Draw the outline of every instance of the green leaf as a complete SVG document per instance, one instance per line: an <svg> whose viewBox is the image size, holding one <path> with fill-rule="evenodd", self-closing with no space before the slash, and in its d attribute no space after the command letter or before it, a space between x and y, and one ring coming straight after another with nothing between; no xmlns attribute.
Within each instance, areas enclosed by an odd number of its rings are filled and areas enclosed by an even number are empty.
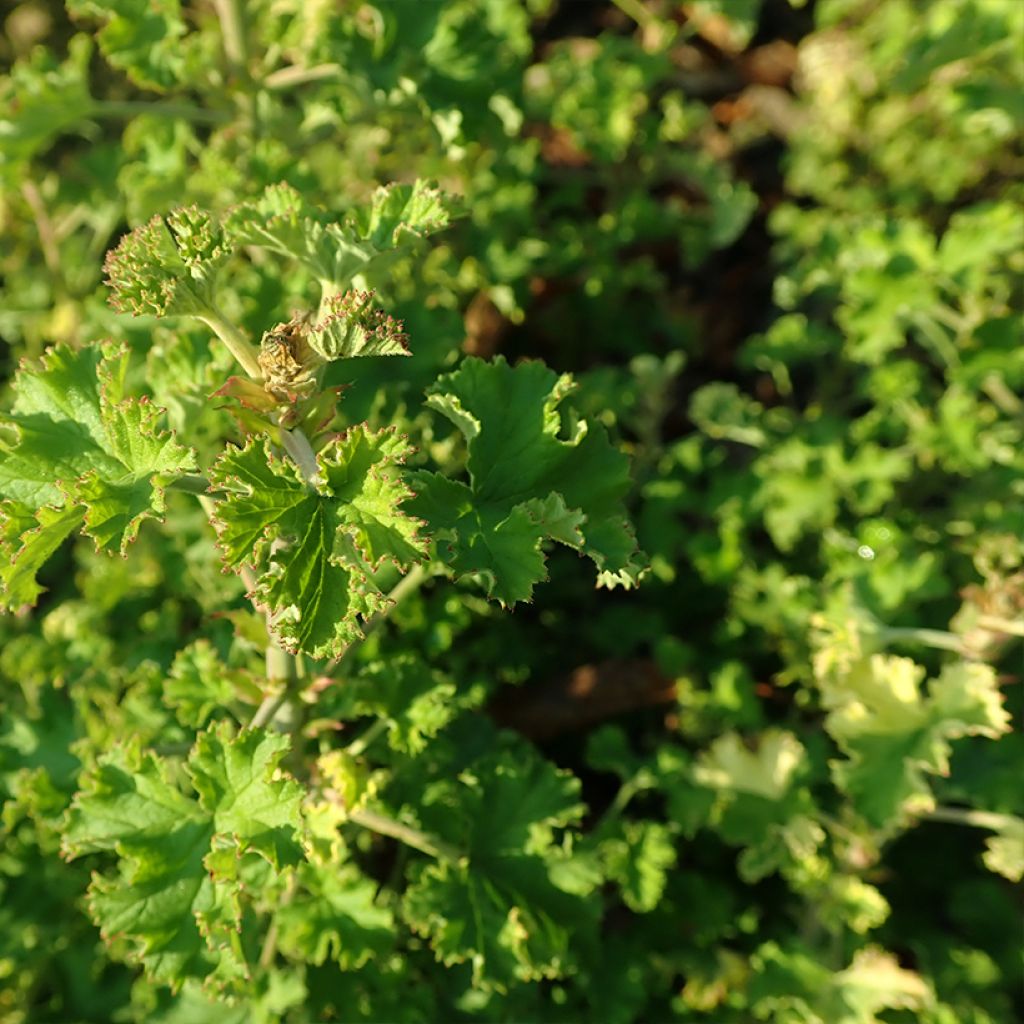
<svg viewBox="0 0 1024 1024"><path fill-rule="evenodd" d="M98 760L69 811L63 841L63 853L69 860L100 851L117 855L117 870L95 874L89 893L90 914L106 936L123 935L152 979L177 986L190 977L223 984L246 976L247 969L236 930L240 929L242 892L236 865L239 855L252 852L276 869L301 862L302 850L298 840L302 791L295 782L279 776L279 763L288 748L287 738L255 729L232 738L227 727L201 734L185 766L196 795L186 794L171 781L166 762L132 747L116 749Z"/></svg>
<svg viewBox="0 0 1024 1024"><path fill-rule="evenodd" d="M323 300L346 289L354 276L380 267L389 258L415 242L447 227L455 212L453 200L427 182L417 180L414 184L381 186L367 203L353 208L338 222L325 212L308 206L296 190L286 183L269 186L259 198L234 208L225 224L230 237L239 244L259 246L305 265L321 284Z"/></svg>
<svg viewBox="0 0 1024 1024"><path fill-rule="evenodd" d="M762 945L751 961L755 974L750 986L752 1005L756 1019L805 1022L809 1024L880 1024L879 1012L888 1009L923 1010L934 1006L934 994L918 973L901 968L893 955L872 946L856 951L851 963L842 971L832 971L798 947L793 950L783 949L774 941Z"/></svg>
<svg viewBox="0 0 1024 1024"><path fill-rule="evenodd" d="M316 657L336 655L362 633L358 624L388 604L370 575L387 559L402 567L424 558L426 543L416 535L420 524L400 510L410 493L397 469L411 449L404 437L391 429L374 432L362 425L331 441L317 456L318 478L308 485L292 463L273 458L266 442L252 438L243 449L226 453L211 470L211 481L229 495L217 503L216 524L226 564L234 568L253 563L258 572L257 596L272 610L274 634L288 651L304 650Z"/></svg>
<svg viewBox="0 0 1024 1024"><path fill-rule="evenodd" d="M76 35L68 43L68 58L59 65L51 53L43 47L36 47L28 59L17 61L9 75L0 78L0 172L6 176L17 176L19 166L50 145L58 135L85 124L94 106L88 87L88 67L93 48L91 41L86 35Z"/></svg>
<svg viewBox="0 0 1024 1024"><path fill-rule="evenodd" d="M1007 815L1003 815L998 823L997 834L986 839L986 850L983 855L984 863L988 869L1001 875L1014 882L1020 882L1024 877L1024 819Z"/></svg>
<svg viewBox="0 0 1024 1024"><path fill-rule="evenodd" d="M208 640L198 640L179 651L175 656L164 691L167 703L176 710L176 716L183 725L196 728L202 727L214 713L241 699L250 704L258 703L261 696L260 688L247 672L225 666Z"/></svg>
<svg viewBox="0 0 1024 1024"><path fill-rule="evenodd" d="M108 344L75 351L63 344L48 350L38 365L24 365L14 379L15 401L13 411L2 420L14 433L14 442L0 438L0 495L17 500L34 509L79 501L87 507L87 527L95 528L100 546L126 548L144 518L158 518L164 510L163 484L195 467L194 454L156 427L162 411L144 399L123 398L123 380L128 364L128 350Z"/></svg>
<svg viewBox="0 0 1024 1024"><path fill-rule="evenodd" d="M319 965L330 959L344 970L356 970L372 959L385 956L395 943L395 923L391 911L376 904L377 885L351 865L303 863L298 869L296 892L292 899L276 911L275 918L278 928L278 947L286 956Z"/></svg>
<svg viewBox="0 0 1024 1024"><path fill-rule="evenodd" d="M717 738L709 750L702 754L693 772L695 780L702 785L715 789L756 795L770 801L781 801L790 790L797 772L805 760L804 748L792 733L770 729L763 732L756 750L749 749L738 734L732 733Z"/></svg>
<svg viewBox="0 0 1024 1024"><path fill-rule="evenodd" d="M161 519L165 509L164 486L195 466L194 454L157 426L162 411L144 399L123 398L123 382L128 363L127 350L108 344L75 351L63 344L48 350L38 365L23 364L14 380L14 410L1 419L0 445L0 496L7 499L0 507L0 545L10 561L0 571L5 586L3 602L8 608L35 601L41 591L34 575L61 543L83 521L85 533L104 551L126 550L146 518Z"/></svg>
<svg viewBox="0 0 1024 1024"><path fill-rule="evenodd" d="M402 907L410 925L428 938L439 960L449 965L469 961L477 987L505 991L513 982L560 976L571 969L580 935L586 935L595 925L594 909L585 898L595 879L573 868L574 861L554 841L553 829L578 821L583 809L578 801L579 785L573 777L536 758L524 758L505 753L476 763L456 780L437 783L426 796L420 813L427 827L467 854L464 858L417 867Z"/></svg>
<svg viewBox="0 0 1024 1024"><path fill-rule="evenodd" d="M581 421L557 408L574 387L569 376L558 377L540 363L525 363L513 369L501 358L489 363L471 357L456 373L441 378L429 391L428 404L451 420L467 438L469 484L428 472L416 473L413 483L419 493L411 507L445 540L450 564L457 575L478 574L490 596L507 605L530 599L534 584L547 578L542 543L552 539L581 551L598 565L598 586L635 586L643 570L631 527L621 504L630 486L627 458L612 446L603 428Z"/></svg>
<svg viewBox="0 0 1024 1024"><path fill-rule="evenodd" d="M66 0L67 11L75 18L86 16L96 18L105 22L96 37L102 52L112 66L125 71L135 84L163 91L177 84L182 77L186 64L187 47L181 40L186 34L186 27L181 15L179 0Z"/></svg>
<svg viewBox="0 0 1024 1024"><path fill-rule="evenodd" d="M873 947L868 947L857 951L850 965L834 976L832 998L826 1002L825 1020L834 1020L839 1024L873 1024L879 1019L876 1014L885 1009L923 1010L934 1004L934 996L928 984L915 972L901 967L893 954Z"/></svg>
<svg viewBox="0 0 1024 1024"><path fill-rule="evenodd" d="M104 267L111 292L110 301L116 310L134 315L183 315L203 318L216 315L215 293L218 273L232 250L224 235L208 213L193 207L177 209L165 219L158 215L126 235L108 255Z"/></svg>
<svg viewBox="0 0 1024 1024"><path fill-rule="evenodd" d="M887 828L909 814L931 809L935 803L925 775L946 775L949 771L950 741L970 734L996 738L1010 730L1009 721L992 667L978 663L960 662L945 666L926 692L921 688L926 671L908 658L878 655L858 661L846 675L821 681L823 699L831 710L825 725L849 759L832 763L836 781L850 796L861 813L874 827Z"/></svg>
<svg viewBox="0 0 1024 1024"><path fill-rule="evenodd" d="M690 417L702 431L712 438L730 440L756 448L762 447L768 438L762 423L764 412L760 404L742 393L735 384L716 382L704 386L696 391L691 398L689 410Z"/></svg>
<svg viewBox="0 0 1024 1024"><path fill-rule="evenodd" d="M656 908L665 890L668 872L676 863L676 853L670 830L663 824L651 821L625 821L617 826L615 834L601 841L599 853L606 875L620 886L625 904L636 913L647 913Z"/></svg>
<svg viewBox="0 0 1024 1024"><path fill-rule="evenodd" d="M3 607L14 610L24 605L34 605L44 589L36 582L36 575L61 544L84 521L84 508L73 505L62 507L43 506L36 513L17 502L7 501L0 504L0 581L2 588L0 603Z"/></svg>
<svg viewBox="0 0 1024 1024"><path fill-rule="evenodd" d="M404 324L380 310L371 308L373 292L349 291L326 300L323 307L329 315L309 333L311 347L327 360L366 356L409 355L408 340L403 330Z"/></svg>
<svg viewBox="0 0 1024 1024"><path fill-rule="evenodd" d="M825 832L815 820L815 809L808 790L798 783L807 766L806 753L801 743L790 733L770 728L762 733L756 750L750 750L736 733L730 733L716 739L710 749L700 755L692 773L696 783L716 791L717 797L711 817L712 824L727 842L745 847L739 861L740 876L751 883L777 870L785 871L808 865L825 839Z"/></svg>
<svg viewBox="0 0 1024 1024"><path fill-rule="evenodd" d="M393 749L412 754L418 754L427 748L429 739L438 734L460 711L467 701L465 697L457 695L456 687L447 677L412 654L402 654L362 666L357 676L346 678L346 686L335 688L321 700L323 714L347 719L369 716L386 723L389 744Z"/></svg>

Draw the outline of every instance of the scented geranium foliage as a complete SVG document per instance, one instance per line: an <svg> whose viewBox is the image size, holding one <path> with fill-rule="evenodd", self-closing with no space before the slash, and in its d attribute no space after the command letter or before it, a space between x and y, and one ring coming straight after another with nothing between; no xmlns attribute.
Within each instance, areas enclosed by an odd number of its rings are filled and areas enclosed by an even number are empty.
<svg viewBox="0 0 1024 1024"><path fill-rule="evenodd" d="M381 1024L679 1021L694 1024L996 1024L1024 1019L1019 887L1024 877L1024 405L1020 312L1024 7L1019 0L409 0L11 0L0 46L0 1024Z"/></svg>
<svg viewBox="0 0 1024 1024"><path fill-rule="evenodd" d="M431 532L445 539L446 559L457 574L478 574L488 595L507 605L530 598L535 584L546 578L544 544L552 540L576 549L596 563L600 585L633 587L642 573L642 562L622 504L630 485L627 459L611 445L602 426L587 423L558 407L574 387L569 375L558 376L538 362L513 368L500 358L491 363L470 358L457 373L441 378L429 393L428 404L452 422L466 438L468 483L430 472L416 474L415 485L421 490L412 507L427 520Z"/></svg>
<svg viewBox="0 0 1024 1024"><path fill-rule="evenodd" d="M629 485L628 464L602 429L558 407L573 385L540 365L471 362L433 387L429 400L469 437L469 486L433 470L406 471L416 446L393 425L344 424L336 390L323 386L325 368L336 360L409 353L403 324L376 307L374 293L347 288L354 275L448 222L444 195L420 183L379 192L337 222L303 205L286 185L232 212L225 229L212 214L190 207L155 219L125 237L106 263L114 306L134 315L199 319L224 343L242 371L222 386L222 449L207 462L160 427L162 411L145 397L129 397L130 353L111 343L56 347L18 373L4 440L4 599L10 607L32 602L41 591L33 576L78 528L103 551L128 552L143 520L161 517L168 485L199 498L227 570L242 574L267 654L265 685L202 640L177 655L165 695L186 727L205 725L181 765L134 741L99 756L86 772L61 837L67 859L106 854L114 860L89 886L89 914L116 950L158 983L236 996L260 990L274 957L355 967L388 945L396 915L373 902L373 888L336 832L348 821L444 854L438 865L412 867L403 916L446 964L472 963L475 982L487 989L564 974L574 963L567 915L592 924L595 875L556 844L554 831L579 821L578 783L537 760L528 771L512 757L482 762L461 778L420 793L417 828L381 814L351 757L314 762L303 748L302 703L329 682L329 674L394 607L396 596L446 569L445 544L458 543L449 569L482 578L489 595L507 604L526 599L544 575L543 546L552 540L571 545L596 561L599 585L636 584L642 567L622 503ZM415 662L397 660L353 677L349 709L389 727L396 749L419 752L451 719L437 699L458 701L452 684ZM267 326L258 346L223 313L219 291L245 269L238 245L309 269L323 293L319 313ZM265 729L276 721L292 738Z"/></svg>
<svg viewBox="0 0 1024 1024"><path fill-rule="evenodd" d="M146 518L160 518L165 510L164 489L168 483L195 467L195 454L159 426L161 411L143 398L127 397L125 392L128 352L113 345L99 343L77 351L62 345L48 351L38 365L24 365L15 380L15 400L12 411L3 417L4 436L0 440L0 493L2 497L3 604L10 608L35 601L41 591L34 575L69 533L81 527L100 549L124 552Z"/></svg>
<svg viewBox="0 0 1024 1024"><path fill-rule="evenodd" d="M217 503L216 524L226 564L235 567L250 563L258 568L256 595L271 611L272 631L287 649L307 651L315 656L337 655L359 635L359 624L387 607L388 602L373 580L373 573L386 559L404 570L425 559L426 541L417 535L420 523L403 512L402 505L411 493L401 481L398 468L410 450L410 444L392 430L375 433L361 426L330 442L315 456L316 475L304 481L300 468L286 459L275 459L266 442L249 441L245 448L222 455L211 475L212 482L223 489L225 497Z"/></svg>

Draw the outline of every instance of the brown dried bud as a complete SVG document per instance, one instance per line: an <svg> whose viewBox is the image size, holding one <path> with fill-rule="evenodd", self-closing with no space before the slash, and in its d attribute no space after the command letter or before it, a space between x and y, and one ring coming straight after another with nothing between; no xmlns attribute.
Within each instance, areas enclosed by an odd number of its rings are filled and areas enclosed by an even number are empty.
<svg viewBox="0 0 1024 1024"><path fill-rule="evenodd" d="M286 323L279 324L265 333L261 342L258 363L263 373L265 390L279 401L293 402L309 396L315 392L317 385L316 375L323 362L307 341L307 326L302 319L294 319Z"/></svg>

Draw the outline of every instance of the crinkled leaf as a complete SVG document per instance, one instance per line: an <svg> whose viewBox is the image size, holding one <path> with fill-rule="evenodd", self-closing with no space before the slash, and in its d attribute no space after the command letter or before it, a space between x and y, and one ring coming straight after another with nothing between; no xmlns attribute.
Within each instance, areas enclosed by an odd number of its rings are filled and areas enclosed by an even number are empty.
<svg viewBox="0 0 1024 1024"><path fill-rule="evenodd" d="M123 381L128 359L127 351L108 344L75 351L61 344L47 351L38 365L23 364L14 381L14 410L3 417L4 434L0 434L0 496L7 499L0 508L0 545L9 562L0 572L5 585L4 603L10 607L35 600L40 591L34 575L62 541L84 519L84 530L103 550L124 552L145 518L161 518L165 508L164 486L195 466L194 454L157 426L161 411L144 399L123 398Z"/></svg>
<svg viewBox="0 0 1024 1024"><path fill-rule="evenodd" d="M38 690L37 707L18 710L8 704L0 727L0 783L5 794L2 821L9 837L13 833L16 820L23 816L30 817L56 834L74 787L80 764L71 748L78 735L78 724L73 704L66 690L58 686L47 685Z"/></svg>
<svg viewBox="0 0 1024 1024"><path fill-rule="evenodd" d="M466 437L468 448L468 484L428 472L417 472L414 483L419 494L410 507L441 537L452 568L458 575L476 574L482 579L489 596L507 605L530 599L534 584L546 578L543 542L556 539L590 557L598 567L598 586L633 586L643 570L632 530L621 502L629 488L628 459L612 446L602 426L583 422L557 408L574 386L568 376L558 377L540 363L525 363L514 368L500 358L490 364L472 357L455 373L441 378L430 390L428 404L450 419Z"/></svg>
<svg viewBox="0 0 1024 1024"><path fill-rule="evenodd" d="M177 209L165 219L159 215L126 235L108 255L104 267L111 292L110 302L118 311L136 315L178 315L204 317L216 313L215 293L218 272L232 250L223 233L209 214L194 207Z"/></svg>
<svg viewBox="0 0 1024 1024"><path fill-rule="evenodd" d="M986 841L986 849L982 858L987 868L1015 882L1020 882L1024 877L1024 819L1005 815L999 823L996 835L989 837Z"/></svg>
<svg viewBox="0 0 1024 1024"><path fill-rule="evenodd" d="M475 764L454 783L446 781L433 789L421 812L427 827L467 855L457 861L446 860L417 869L403 905L409 925L428 937L439 960L447 964L470 961L477 986L503 991L515 981L559 976L572 967L574 945L595 926L594 910L584 896L594 880L570 869L569 857L553 842L553 829L579 820L578 781L541 761L504 754Z"/></svg>
<svg viewBox="0 0 1024 1024"><path fill-rule="evenodd" d="M75 17L89 16L105 22L97 34L100 49L111 65L125 71L135 84L161 90L167 89L178 83L186 65L187 47L181 42L187 31L181 13L179 0L65 0L68 13Z"/></svg>
<svg viewBox="0 0 1024 1024"><path fill-rule="evenodd" d="M802 745L791 733L774 730L765 730L756 750L750 750L736 733L730 733L715 740L710 749L702 755L694 769L694 778L702 785L715 789L754 794L768 800L779 801L788 793L796 773L804 761L805 753Z"/></svg>
<svg viewBox="0 0 1024 1024"><path fill-rule="evenodd" d="M875 654L858 662L845 676L821 682L826 705L832 708L825 725L849 759L832 764L836 779L871 825L881 828L891 825L903 815L931 808L935 804L925 775L949 773L950 740L972 734L996 738L1009 730L1009 721L992 667L977 663L962 662L945 666L926 694L921 686L926 671L909 659Z"/></svg>
<svg viewBox="0 0 1024 1024"><path fill-rule="evenodd" d="M142 519L163 512L163 483L195 467L193 454L156 426L161 411L144 399L124 399L122 383L128 360L127 351L108 345L75 351L62 345L49 349L38 366L24 365L14 380L15 400L13 412L3 417L14 433L13 441L0 441L0 494L35 508L78 500L79 486L97 500L121 502L124 520L117 535L122 548L133 538Z"/></svg>
<svg viewBox="0 0 1024 1024"><path fill-rule="evenodd" d="M67 59L58 65L51 53L42 47L36 47L29 58L17 62L9 74L0 78L0 172L7 173L45 148L60 134L84 124L95 105L88 90L88 67L93 45L86 35L77 35L69 41Z"/></svg>
<svg viewBox="0 0 1024 1024"><path fill-rule="evenodd" d="M380 250L403 245L411 239L426 237L447 227L456 209L454 201L428 182L417 180L414 184L382 186L375 191L370 201L354 207L345 218L345 226L359 238Z"/></svg>
<svg viewBox="0 0 1024 1024"><path fill-rule="evenodd" d="M299 862L303 853L299 844L301 788L289 779L277 777L279 763L287 748L286 738L254 729L232 738L226 728L201 734L186 766L197 796L186 794L172 783L165 762L132 748L119 748L101 757L69 810L63 841L64 855L70 859L101 851L117 854L118 870L94 875L89 895L90 913L106 936L125 936L153 979L177 986L190 977L226 982L246 974L236 931L241 921L241 890L235 866L239 855L250 851L261 856L274 868Z"/></svg>
<svg viewBox="0 0 1024 1024"><path fill-rule="evenodd" d="M348 718L371 716L385 722L388 730L388 740L393 749L413 754L423 752L429 739L434 736L458 714L465 701L457 698L455 685L441 673L410 653L367 664L354 676L346 679L346 686L333 689L328 702L321 704L323 713Z"/></svg>
<svg viewBox="0 0 1024 1024"><path fill-rule="evenodd" d="M448 965L470 961L476 986L504 991L515 982L562 976L573 966L573 942L578 933L594 927L597 921L584 900L556 885L542 859L534 857L508 856L486 865L431 864L413 873L414 880L405 897L404 908L409 925L428 937L439 960Z"/></svg>
<svg viewBox="0 0 1024 1024"><path fill-rule="evenodd" d="M317 864L303 863L297 873L297 887L292 899L276 911L274 919L278 927L278 946L286 956L319 965L330 959L344 970L355 970L371 959L385 955L394 944L395 928L392 911L375 904L377 885L351 865Z"/></svg>
<svg viewBox="0 0 1024 1024"><path fill-rule="evenodd" d="M743 394L734 383L715 382L706 385L697 390L691 398L689 410L690 417L702 431L712 438L726 439L757 448L763 446L768 438L762 423L763 410L760 404Z"/></svg>
<svg viewBox="0 0 1024 1024"><path fill-rule="evenodd" d="M656 908L664 892L668 872L676 862L676 853L670 830L661 823L650 821L625 821L618 827L615 834L602 840L598 849L606 875L620 887L624 901L629 908L638 913L646 913Z"/></svg>
<svg viewBox="0 0 1024 1024"><path fill-rule="evenodd" d="M354 207L339 221L332 221L329 215L307 205L296 190L286 183L269 186L259 199L237 206L228 218L227 230L239 243L263 247L306 265L322 285L324 299L343 290L357 273L364 273L415 240L426 237L448 226L454 211L453 201L427 182L418 181L413 184L381 186L368 203Z"/></svg>
<svg viewBox="0 0 1024 1024"><path fill-rule="evenodd" d="M312 348L325 359L333 360L363 356L409 355L408 342L403 323L386 314L383 310L371 308L373 292L350 291L330 298L322 305L328 316L310 332L309 340Z"/></svg>
<svg viewBox="0 0 1024 1024"><path fill-rule="evenodd" d="M832 997L826 1004L825 1020L834 1020L839 1024L874 1024L881 1009L923 1010L934 1004L934 997L928 985L918 973L901 967L893 954L869 946L856 952L850 965L834 976Z"/></svg>
<svg viewBox="0 0 1024 1024"><path fill-rule="evenodd" d="M200 734L187 763L188 771L202 807L212 815L216 833L233 837L241 848L258 853L274 868L299 862L302 852L295 837L300 825L299 810L303 790L294 782L277 776L277 768L288 747L288 740L278 734L248 729L232 739L228 725Z"/></svg>
<svg viewBox="0 0 1024 1024"><path fill-rule="evenodd" d="M757 1018L800 1021L809 1024L879 1024L878 1012L887 1009L923 1010L934 1005L934 996L926 982L917 973L901 968L893 955L873 947L858 949L849 965L841 971L832 971L800 949L783 949L774 941L761 946L752 959L755 974L750 986L751 1002Z"/></svg>
<svg viewBox="0 0 1024 1024"><path fill-rule="evenodd" d="M241 699L249 703L258 702L261 690L247 672L229 668L221 661L210 641L198 640L179 651L175 657L164 690L167 703L175 709L178 720L184 725L197 728L203 726L213 713Z"/></svg>
<svg viewBox="0 0 1024 1024"><path fill-rule="evenodd" d="M43 506L36 513L17 502L7 501L0 504L0 582L2 586L0 605L9 609L15 609L24 605L34 605L43 589L36 581L36 575L61 544L84 520L84 508L74 505L59 507Z"/></svg>
<svg viewBox="0 0 1024 1024"><path fill-rule="evenodd" d="M290 650L304 650L318 657L337 654L361 633L359 623L387 604L370 575L385 559L403 567L424 557L426 543L417 536L418 521L407 516L400 507L410 494L397 469L411 449L406 440L392 429L375 432L359 425L331 442L316 456L319 473L314 486L304 483L296 467L271 455L265 441L250 439L245 448L225 454L211 470L211 480L229 495L218 503L216 524L226 563L235 568L251 563L258 571L257 595L273 611L275 636Z"/></svg>
<svg viewBox="0 0 1024 1024"><path fill-rule="evenodd" d="M763 732L756 750L748 749L737 734L731 733L718 738L698 759L692 771L694 781L717 792L711 819L713 825L727 842L745 847L739 861L740 874L748 881L754 881L776 870L807 861L825 840L824 831L813 818L813 805L808 790L797 782L806 769L806 751L791 733L770 729Z"/></svg>

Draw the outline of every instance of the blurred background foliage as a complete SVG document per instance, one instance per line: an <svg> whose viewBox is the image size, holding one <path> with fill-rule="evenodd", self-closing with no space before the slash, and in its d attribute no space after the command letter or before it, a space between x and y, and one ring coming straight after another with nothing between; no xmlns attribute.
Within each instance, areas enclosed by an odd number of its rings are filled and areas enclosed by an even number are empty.
<svg viewBox="0 0 1024 1024"><path fill-rule="evenodd" d="M118 735L174 745L198 722L188 660L216 651L224 671L247 673L259 640L237 580L221 575L210 529L187 495L173 495L172 528L147 528L124 562L69 544L46 572L49 592L34 612L2 619L0 1021L545 1020L998 1024L1020 1019L1024 740L1020 737L1024 579L1024 351L1021 341L1024 5L1017 0L616 0L439 0L432 2L29 0L7 7L0 46L0 372L56 343L118 337L133 348L137 379L206 457L231 435L231 421L208 399L230 368L199 329L117 317L106 305L102 258L126 230L192 201L221 213L282 179L325 208L341 211L383 182L429 176L462 197L468 215L427 252L396 267L383 297L408 326L414 357L345 367L344 416L378 425L399 421L443 465L459 456L422 407L422 390L463 354L539 359L577 376L576 408L608 426L633 457L632 511L652 568L639 592L600 592L575 556L557 551L534 605L501 615L466 589L438 583L408 601L362 655L366 686L325 702L324 718L406 717L373 687L383 661L406 656L429 669L413 725L431 739L416 752L374 751L365 764L395 807L416 805L422 779L452 779L491 743L574 772L588 813L574 838L600 873L598 943L567 921L573 953L564 972L485 983L466 964L447 966L403 923L387 953L273 971L248 1003L228 1009L148 984L103 942L81 908L89 870L57 858L60 824L81 768ZM304 301L305 278L254 260L237 269L223 307L254 336ZM963 711L981 691L978 672L989 672L1016 726ZM361 868L379 882L402 870L367 842L352 841Z"/></svg>

